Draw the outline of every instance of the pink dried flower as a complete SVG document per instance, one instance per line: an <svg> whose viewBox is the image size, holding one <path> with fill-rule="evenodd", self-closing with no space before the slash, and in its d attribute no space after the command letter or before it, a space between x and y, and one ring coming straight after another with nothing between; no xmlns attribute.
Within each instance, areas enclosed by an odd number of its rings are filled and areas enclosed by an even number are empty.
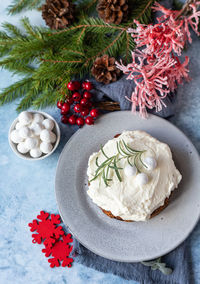
<svg viewBox="0 0 200 284"><path fill-rule="evenodd" d="M190 16L184 17L180 15L180 11L169 10L157 3L155 5L153 9L156 11L160 11L164 14L157 19L158 23L154 25L151 24L147 25L140 24L138 21L134 21L137 26L135 29L129 29L128 32L132 33L138 48L142 48L132 53L132 62L126 66L121 63L115 62L118 68L128 75L127 79L135 81L136 86L131 98L126 98L132 102L132 110L134 113L138 107L142 117L147 117L147 112L146 108L150 109L154 108L159 112L164 104L163 100L169 93L177 88L177 85L183 83L183 79L190 81L188 66L189 58L185 56L185 60L182 64L178 57L173 54L175 53L180 56L187 39L191 43L190 27L199 35L198 29L199 21L200 11L197 11L197 6L200 5L200 1L189 5L191 9L192 13Z"/></svg>

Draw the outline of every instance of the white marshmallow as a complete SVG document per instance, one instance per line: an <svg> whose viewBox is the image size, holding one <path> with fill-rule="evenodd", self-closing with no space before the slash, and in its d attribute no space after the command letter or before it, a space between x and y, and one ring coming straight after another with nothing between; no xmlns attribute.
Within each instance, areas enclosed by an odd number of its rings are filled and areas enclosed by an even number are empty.
<svg viewBox="0 0 200 284"><path fill-rule="evenodd" d="M45 128L49 130L52 130L54 128L54 124L53 120L49 119L44 119L42 123Z"/></svg>
<svg viewBox="0 0 200 284"><path fill-rule="evenodd" d="M127 177L134 176L135 176L137 172L137 169L134 164L132 167L130 164L127 164L124 169L124 172Z"/></svg>
<svg viewBox="0 0 200 284"><path fill-rule="evenodd" d="M20 137L25 138L23 139L30 137L32 135L32 131L28 128L30 127L24 126L19 129L19 133Z"/></svg>
<svg viewBox="0 0 200 284"><path fill-rule="evenodd" d="M35 137L30 137L26 139L25 142L25 147L29 150L36 148L39 144L39 139Z"/></svg>
<svg viewBox="0 0 200 284"><path fill-rule="evenodd" d="M157 160L156 162L155 158L151 157L146 157L143 159L143 163L147 166L147 170L152 170L156 168L157 166Z"/></svg>
<svg viewBox="0 0 200 284"><path fill-rule="evenodd" d="M19 130L22 126L23 128L23 126L24 125L19 122L17 122L15 126L15 129Z"/></svg>
<svg viewBox="0 0 200 284"><path fill-rule="evenodd" d="M19 122L23 125L29 125L27 124L31 123L32 119L32 114L30 112L24 111L20 113L18 118Z"/></svg>
<svg viewBox="0 0 200 284"><path fill-rule="evenodd" d="M55 143L57 138L55 134L52 132L50 134L51 143Z"/></svg>
<svg viewBox="0 0 200 284"><path fill-rule="evenodd" d="M30 152L31 157L35 158L39 158L42 154L41 150L38 148L33 148L35 149L31 149Z"/></svg>
<svg viewBox="0 0 200 284"><path fill-rule="evenodd" d="M136 177L136 181L140 186L144 185L148 183L148 176L144 173L139 173Z"/></svg>
<svg viewBox="0 0 200 284"><path fill-rule="evenodd" d="M19 135L19 131L17 130L13 130L10 135L10 137L11 141L15 143L19 143L23 141L23 138Z"/></svg>
<svg viewBox="0 0 200 284"><path fill-rule="evenodd" d="M42 142L40 145L40 149L43 153L47 154L51 152L53 148L52 144L50 143Z"/></svg>
<svg viewBox="0 0 200 284"><path fill-rule="evenodd" d="M54 143L56 140L56 135L52 132L46 129L45 129L41 131L40 136L40 137L43 142L50 143Z"/></svg>
<svg viewBox="0 0 200 284"><path fill-rule="evenodd" d="M42 122L44 119L43 115L39 114L40 113L35 113L33 116L33 122L38 123L42 123Z"/></svg>
<svg viewBox="0 0 200 284"><path fill-rule="evenodd" d="M44 128L42 124L34 122L30 125L30 128L35 136L39 136L41 132Z"/></svg>
<svg viewBox="0 0 200 284"><path fill-rule="evenodd" d="M28 152L29 151L25 145L25 142L21 142L17 145L17 149L20 153L24 154Z"/></svg>

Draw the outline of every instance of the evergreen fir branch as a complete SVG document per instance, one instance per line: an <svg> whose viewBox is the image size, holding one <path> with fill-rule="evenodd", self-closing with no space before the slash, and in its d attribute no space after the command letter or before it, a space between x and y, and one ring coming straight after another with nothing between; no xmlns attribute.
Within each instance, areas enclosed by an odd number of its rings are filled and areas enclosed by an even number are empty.
<svg viewBox="0 0 200 284"><path fill-rule="evenodd" d="M2 26L6 32L10 35L9 38L12 37L23 37L23 35L19 28L18 28L12 24L7 22L4 22L2 25Z"/></svg>
<svg viewBox="0 0 200 284"><path fill-rule="evenodd" d="M13 0L12 4L8 6L7 11L8 9L9 14L13 14L13 15L21 12L25 10L34 9L40 7L44 2L44 0Z"/></svg>
<svg viewBox="0 0 200 284"><path fill-rule="evenodd" d="M98 0L81 0L83 1L79 1L76 9L76 14L78 18L87 18L88 16L89 15L95 11L96 5Z"/></svg>
<svg viewBox="0 0 200 284"><path fill-rule="evenodd" d="M12 74L19 74L23 75L32 74L34 72L35 68L29 65L23 64L25 63L20 60L16 60L16 58L8 57L0 61L0 66L2 66L2 68L6 69L12 72L14 73Z"/></svg>
<svg viewBox="0 0 200 284"><path fill-rule="evenodd" d="M32 85L30 89L28 91L24 96L23 98L18 105L17 110L19 112L23 110L28 109L32 104L34 100L38 95L39 94L39 90L35 87L33 83L32 84Z"/></svg>
<svg viewBox="0 0 200 284"><path fill-rule="evenodd" d="M0 105L2 105L6 103L10 102L17 98L22 97L27 93L31 85L32 81L32 77L26 77L16 82L8 87L4 88L0 94Z"/></svg>
<svg viewBox="0 0 200 284"><path fill-rule="evenodd" d="M151 13L150 7L154 1L152 0L133 0L134 6L133 13L129 15L129 22L120 25L108 24L98 18L89 17L86 11L84 19L65 29L60 31L53 31L47 28L32 26L27 18L23 18L21 22L23 29L20 29L9 23L4 23L4 31L0 31L0 65L4 68L11 71L15 74L26 74L27 78L23 79L4 90L0 96L0 103L6 102L20 96L24 97L18 107L18 111L33 105L38 108L54 103L57 99L64 98L67 91L66 84L73 76L80 77L89 74L94 60L99 56L107 54L116 58L125 56L126 60L131 56L130 51L136 46L130 34L127 33L127 29L133 25L133 18L147 22ZM15 0L12 5L11 13L17 13L21 10L40 6L43 0ZM81 0L77 7L88 6L85 11L94 10L97 1L93 0L85 1Z"/></svg>

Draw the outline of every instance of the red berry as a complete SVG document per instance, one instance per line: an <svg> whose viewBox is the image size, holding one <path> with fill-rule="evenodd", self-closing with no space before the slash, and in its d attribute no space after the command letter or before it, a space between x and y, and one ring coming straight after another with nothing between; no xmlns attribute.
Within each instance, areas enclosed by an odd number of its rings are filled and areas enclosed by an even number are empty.
<svg viewBox="0 0 200 284"><path fill-rule="evenodd" d="M82 117L78 117L76 120L76 124L79 126L83 126L84 124L84 119Z"/></svg>
<svg viewBox="0 0 200 284"><path fill-rule="evenodd" d="M81 87L81 85L79 81L75 81L73 82L75 86L75 90L79 90Z"/></svg>
<svg viewBox="0 0 200 284"><path fill-rule="evenodd" d="M81 94L77 92L75 92L72 96L72 97L75 102L79 102L81 99Z"/></svg>
<svg viewBox="0 0 200 284"><path fill-rule="evenodd" d="M90 125L94 124L94 120L93 117L89 117L89 116L85 119L85 123L89 125Z"/></svg>
<svg viewBox="0 0 200 284"><path fill-rule="evenodd" d="M87 99L91 99L92 95L90 92L86 91L85 91L83 95L83 98Z"/></svg>
<svg viewBox="0 0 200 284"><path fill-rule="evenodd" d="M72 125L76 123L76 118L78 118L74 115L71 115L68 120L71 125L72 123Z"/></svg>
<svg viewBox="0 0 200 284"><path fill-rule="evenodd" d="M67 114L69 112L70 108L70 104L68 103L64 103L62 106L61 110L61 114Z"/></svg>
<svg viewBox="0 0 200 284"><path fill-rule="evenodd" d="M82 108L80 104L76 104L74 107L74 111L78 113L81 112Z"/></svg>
<svg viewBox="0 0 200 284"><path fill-rule="evenodd" d="M67 85L67 88L71 91L75 91L76 90L76 86L75 86L74 82L70 81Z"/></svg>
<svg viewBox="0 0 200 284"><path fill-rule="evenodd" d="M67 124L68 122L68 117L66 115L62 115L61 120L62 123Z"/></svg>
<svg viewBox="0 0 200 284"><path fill-rule="evenodd" d="M87 82L83 82L82 86L85 90L89 91L93 89L93 86L91 82L85 81Z"/></svg>
<svg viewBox="0 0 200 284"><path fill-rule="evenodd" d="M81 98L80 104L84 106L88 106L89 100L88 100L84 98L82 100Z"/></svg>
<svg viewBox="0 0 200 284"><path fill-rule="evenodd" d="M87 82L83 82L82 84L82 88L85 89L85 83Z"/></svg>
<svg viewBox="0 0 200 284"><path fill-rule="evenodd" d="M62 101L58 101L57 104L57 106L60 110L62 108L63 102Z"/></svg>
<svg viewBox="0 0 200 284"><path fill-rule="evenodd" d="M74 101L72 97L67 99L67 103L71 105L71 103L72 105Z"/></svg>
<svg viewBox="0 0 200 284"><path fill-rule="evenodd" d="M95 118L98 117L99 113L98 109L93 109L90 111L90 115Z"/></svg>
<svg viewBox="0 0 200 284"><path fill-rule="evenodd" d="M89 110L90 109L86 108L82 110L81 113L82 116L87 116L89 114Z"/></svg>

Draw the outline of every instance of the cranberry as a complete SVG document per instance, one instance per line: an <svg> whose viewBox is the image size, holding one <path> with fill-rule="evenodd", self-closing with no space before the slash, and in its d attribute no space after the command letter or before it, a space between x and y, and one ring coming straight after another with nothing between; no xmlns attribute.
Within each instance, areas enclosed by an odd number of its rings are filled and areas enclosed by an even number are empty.
<svg viewBox="0 0 200 284"><path fill-rule="evenodd" d="M81 99L81 94L77 92L75 92L72 96L72 97L75 102L79 102Z"/></svg>
<svg viewBox="0 0 200 284"><path fill-rule="evenodd" d="M91 99L92 95L90 92L86 91L85 91L83 95L83 98L87 99Z"/></svg>
<svg viewBox="0 0 200 284"><path fill-rule="evenodd" d="M94 123L94 119L92 117L88 117L85 119L85 123L89 125L95 124Z"/></svg>

